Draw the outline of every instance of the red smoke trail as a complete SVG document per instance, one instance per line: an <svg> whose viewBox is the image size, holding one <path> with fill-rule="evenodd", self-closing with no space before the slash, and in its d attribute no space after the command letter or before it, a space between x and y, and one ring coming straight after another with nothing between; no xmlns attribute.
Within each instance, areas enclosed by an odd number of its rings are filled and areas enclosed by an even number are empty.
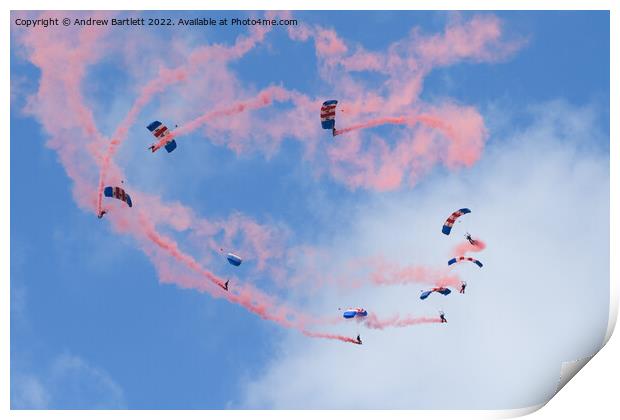
<svg viewBox="0 0 620 420"><path fill-rule="evenodd" d="M472 245L469 241L465 241L455 246L451 254L451 255L465 255L469 252L480 252L486 248L486 243L479 239L475 239L475 245Z"/></svg>
<svg viewBox="0 0 620 420"><path fill-rule="evenodd" d="M357 340L353 338L336 334L312 332L304 330L301 332L305 335L310 337L321 338L336 340L340 340L341 341L355 344L359 344Z"/></svg>
<svg viewBox="0 0 620 420"><path fill-rule="evenodd" d="M334 135L338 135L353 131L389 124L394 125L410 125L417 122L440 131L447 137L453 139L456 137L452 127L441 119L435 116L426 114L422 114L414 117L387 117L375 119L362 123L350 126L339 130L335 130Z"/></svg>
<svg viewBox="0 0 620 420"><path fill-rule="evenodd" d="M277 305L271 297L247 285L236 285L234 289L226 293L218 293L217 297L222 297L245 308L263 319L272 321L283 327L294 329L309 337L343 341L354 344L359 344L356 339L338 334L309 331L304 328L309 325L315 325L336 324L344 321L339 317L326 317L320 318L312 317L306 314L300 314L295 311L298 320L292 321L286 317L294 312L283 305ZM170 281L181 286L207 292L214 296L213 291L205 287L204 283L192 277L185 276L170 272L164 272L164 278L170 278ZM176 244L166 244L163 249L174 254L175 259L185 264L191 264L190 268L197 270L199 274L207 273L219 282L223 282L223 280L205 270L196 263L190 263L193 259L187 256L180 256ZM159 239L156 243L165 243L164 239ZM406 327L406 323L398 326ZM157 266L157 260L153 260Z"/></svg>
<svg viewBox="0 0 620 420"><path fill-rule="evenodd" d="M143 106L157 93L161 91L175 80L183 80L186 76L185 71L168 71L147 85L143 90L141 96L137 99L132 108L117 129L108 145L108 149L102 160L97 195L97 213L101 212L104 181L110 165L111 159L126 136L129 129L134 122ZM230 107L209 112L198 117L174 131L156 143L154 150L161 148L174 137L192 132L209 121L215 118L235 115L246 111L258 109L270 105L274 100L281 101L291 98L289 94L285 89L277 87L271 87L265 89L253 98L248 100L238 102Z"/></svg>
<svg viewBox="0 0 620 420"><path fill-rule="evenodd" d="M287 317L292 311L281 305L277 305L271 297L248 285L237 285L226 293L219 290L214 291L205 287L199 282L192 279L182 278L179 282L176 275L170 275L171 281L185 287L189 287L208 292L213 296L222 297L233 303L238 304L253 313L264 319L272 321L284 327L302 330L304 323L300 321L296 322L290 321ZM194 258L182 252L175 241L160 234L156 230L142 213L139 217L140 222L138 226L140 233L144 235L161 250L165 252L178 262L195 272L216 286L222 287L225 281L201 266ZM157 259L153 261L157 264Z"/></svg>
<svg viewBox="0 0 620 420"><path fill-rule="evenodd" d="M430 127L440 131L447 137L453 139L456 137L453 128L450 124L445 122L441 119L435 116L426 114L422 114L416 117L417 122L419 122Z"/></svg>
<svg viewBox="0 0 620 420"><path fill-rule="evenodd" d="M347 289L363 287L367 285L389 286L417 284L438 287L448 287L459 288L462 283L460 277L447 267L433 267L421 265L408 265L402 266L380 255L358 257L354 257L339 262L340 268L336 274L326 276L320 269L334 257L326 253L320 253L309 247L302 247L304 255L309 255L306 263L303 267L303 271L287 278L285 285L304 285L304 290L312 292L324 287L335 286ZM299 252L293 248L293 253Z"/></svg>
<svg viewBox="0 0 620 420"><path fill-rule="evenodd" d="M428 284L432 284L438 287L460 287L461 281L457 275L452 275L444 274L442 270L430 269L425 267L415 266L410 266L389 271L375 271L371 276L371 280L374 284L381 285L412 284L410 283Z"/></svg>
<svg viewBox="0 0 620 420"><path fill-rule="evenodd" d="M363 322L366 327L373 329L379 329L381 330L387 327L404 327L421 324L430 323L441 323L440 317L414 317L409 315L402 317L398 314L383 320L378 319L375 314L369 314L367 318Z"/></svg>
<svg viewBox="0 0 620 420"><path fill-rule="evenodd" d="M283 327L296 329L300 331L304 330L305 319L311 319L309 315L301 314L298 309L292 310L284 304L280 304L272 297L262 292L251 285L235 283L228 292L214 286L215 282L204 282L204 275L208 271L201 267L192 267L192 271L199 271L198 276L181 272L168 264L162 256L147 249L146 253L152 260L158 271L161 280L166 283L175 284L180 287L207 293L216 298L223 298L242 307L263 319L272 321ZM215 279L219 282L224 282L221 278L209 273ZM186 260L181 258L182 263Z"/></svg>
<svg viewBox="0 0 620 420"><path fill-rule="evenodd" d="M263 90L252 99L237 102L231 106L217 110L208 112L183 125L179 128L160 140L155 145L154 150L158 150L175 137L192 132L214 118L232 116L247 111L259 109L270 105L275 101L284 101L291 98L291 94L286 90L282 88L273 86Z"/></svg>
<svg viewBox="0 0 620 420"><path fill-rule="evenodd" d="M388 124L399 125L403 125L413 123L412 119L404 117L385 117L383 118L375 119L367 122L354 125L338 130L334 130L334 136L343 134L349 132L372 127Z"/></svg>
<svg viewBox="0 0 620 420"><path fill-rule="evenodd" d="M171 281L180 285L208 292L213 296L223 297L230 302L238 304L263 319L272 321L284 327L296 329L308 336L320 338L333 339L355 343L357 341L350 338L328 333L310 332L304 329L305 325L312 324L334 324L342 321L334 317L317 318L302 314L297 321L288 320L288 315L294 313L285 306L276 304L273 298L248 285L237 285L227 293L215 292L193 279L180 277L180 282L178 274L169 274ZM142 232L160 249L172 256L175 260L189 268L212 283L221 287L225 281L204 268L192 257L180 251L176 242L159 234L148 222L142 215L140 215ZM153 261L157 264L157 259Z"/></svg>
<svg viewBox="0 0 620 420"><path fill-rule="evenodd" d="M306 325L335 324L343 321L334 317L317 318L295 312L298 320L291 321L287 316L294 313L284 305L278 305L271 297L248 285L235 285L234 289L225 293L218 292L218 297L222 297L230 302L238 304L263 319L272 321L283 327L297 330L309 337L329 339L358 344L357 340L349 337L330 333L312 332L305 329ZM170 253L179 261L185 264L202 275L209 275L209 280L216 284L224 281L201 267L190 257L182 255L175 244L164 244L165 240L160 238L156 243L162 245L164 250ZM171 281L181 286L208 292L212 295L215 295L213 291L205 287L204 283L194 278L185 277L175 273L164 274L171 277Z"/></svg>
<svg viewBox="0 0 620 420"><path fill-rule="evenodd" d="M371 270L365 278L372 283L378 285L403 285L415 283L433 285L437 287L460 287L461 281L458 275L453 274L447 269L441 269L428 267L417 265L411 265L402 267L395 263L391 262L380 256L355 260L352 264L362 270L367 267Z"/></svg>
<svg viewBox="0 0 620 420"><path fill-rule="evenodd" d="M153 96L164 91L167 87L173 83L186 80L187 76L187 72L181 68L173 70L161 70L159 76L148 83L144 87L128 113L113 134L108 146L107 150L101 162L100 172L98 185L97 214L101 211L103 189L106 176L112 159L121 144L126 137L129 130L135 121L144 106L151 100Z"/></svg>
<svg viewBox="0 0 620 420"><path fill-rule="evenodd" d="M102 158L94 149L100 142L92 112L84 103L80 88L89 65L96 63L103 51L111 51L97 42L99 34L96 30L88 29L72 35L33 30L21 38L22 42L32 48L24 50L30 54L30 61L41 69L41 78L36 99L30 106L30 112L37 116L51 136L50 143L56 151L69 177L75 182L77 191L87 191L90 198L95 186L90 177L89 164L78 152L89 151L95 159L100 173L109 169L112 164L112 155L117 150L129 127L138 114L138 109L143 105L140 94L135 105L116 131L111 145L106 145L110 155ZM309 336L352 342L349 338L331 334L306 332L299 321L290 321L286 316L292 312L282 305L277 305L273 298L249 285L236 285L233 291L226 293L219 287L224 281L205 269L192 257L183 253L172 239L162 236L156 231L155 210L147 208L149 214L143 213L141 223L134 223L137 214L129 215L119 213L109 218L118 230L132 234L148 253L155 249L172 257L152 260L157 268L174 260L198 273L191 282L185 280L183 270L171 271L169 276L179 285L207 291L216 297L223 297L242 306L265 319L273 320L283 326L298 329ZM469 125L455 123L451 115L463 114L463 108L455 107L444 119L454 125L453 134L462 134L461 126L468 126L470 135L463 138L469 142L453 143L471 148L466 164L475 162L484 143L484 136L479 135L483 128L481 117L474 110L465 116L473 120ZM370 320L372 325L383 325L402 326L420 323L420 318L395 318L387 323L374 318ZM232 115L245 109L256 109L269 104L270 98L259 98L255 108L250 104L241 104L237 108L221 110L221 116ZM454 158L447 161L450 165L462 163L463 147L453 149ZM373 120L377 125L385 123L404 124L399 118L389 119ZM330 43L325 47L319 43L318 47L325 53L333 53L337 43ZM395 105L403 98L397 92L393 92L385 106L394 98ZM199 117L196 128L219 114L204 114L208 116L202 122ZM154 82L144 89L152 88L154 93L161 87ZM242 44L244 51L252 47L253 40ZM466 57L484 49L484 44L471 53L459 55ZM432 126L437 122L426 118L421 122ZM264 32L258 31L256 37L257 42L263 38ZM85 135L81 138L74 128L81 128ZM477 36L463 36L464 42L468 42ZM449 48L445 54L452 56L455 50ZM439 124L437 129L449 129L449 126ZM144 101L148 101L149 92L144 91ZM66 103L67 107L58 107L59 101ZM306 315L299 313L296 320L303 319ZM398 112L399 106L395 106L389 112ZM399 75L390 74L396 80L400 79ZM372 126L372 121L361 126ZM99 185L106 177L100 176ZM473 142L475 147L468 147Z"/></svg>
<svg viewBox="0 0 620 420"><path fill-rule="evenodd" d="M201 266L195 259L179 250L178 245L174 241L159 234L151 224L146 219L143 214L140 214L142 232L150 240L161 249L165 251L175 259L189 268L202 275L217 286L224 287L224 282L216 276L207 270L204 270Z"/></svg>
<svg viewBox="0 0 620 420"><path fill-rule="evenodd" d="M129 112L115 131L108 146L107 152L102 158L98 187L97 212L101 212L101 206L103 186L112 158L127 135L128 130L135 121L143 107L157 94L162 92L172 84L187 80L189 74L200 65L205 63L209 60L215 60L226 61L240 58L250 50L258 43L262 41L271 28L261 28L252 31L249 36L239 36L231 47L226 47L221 45L207 46L194 50L188 59L188 63L171 70L165 68L160 70L159 75L144 86ZM274 14L270 12L266 15Z"/></svg>

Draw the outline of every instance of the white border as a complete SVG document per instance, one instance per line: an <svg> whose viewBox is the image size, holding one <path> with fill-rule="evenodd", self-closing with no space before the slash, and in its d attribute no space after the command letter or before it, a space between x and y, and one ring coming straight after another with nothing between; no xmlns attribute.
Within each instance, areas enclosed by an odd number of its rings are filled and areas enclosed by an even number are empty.
<svg viewBox="0 0 620 420"><path fill-rule="evenodd" d="M183 0L168 2L139 0L131 3L131 9L160 10L193 10L197 9L224 10L402 10L405 5L412 10L611 10L611 93L610 98L611 134L611 219L610 316L606 339L610 338L616 323L618 311L618 265L613 257L618 255L618 223L614 215L618 215L618 158L620 154L620 144L617 120L619 91L618 80L619 2L610 0L522 0L488 1L480 0L460 1L456 0L412 1L392 0L372 1L296 0L292 1L272 0L251 1L231 0L217 4ZM9 216L10 166L10 124L3 124L4 147L0 157L0 180L3 193L0 197L0 230L2 234L0 260L2 284L2 331L0 349L0 361L2 418L6 415L23 418L40 417L64 419L70 418L101 417L133 418L138 417L159 418L171 416L203 419L206 414L211 418L265 417L274 418L302 418L355 416L362 419L381 417L409 419L413 417L432 418L499 418L524 415L537 409L533 407L518 410L484 411L269 411L211 411L207 413L200 411L129 411L116 412L90 411L13 411L9 413L10 401L9 391L10 347L10 292L9 287L10 267L10 221ZM593 359L584 370L553 398L546 408L537 412L533 416L540 419L559 418L565 419L582 418L587 415L597 419L617 418L620 411L616 402L618 385L620 344L616 336ZM2 38L3 57L9 57L10 43L10 10L124 10L128 5L125 0L90 1L87 8L84 3L72 0L46 1L18 1L3 1ZM8 60L4 59L1 66L2 88L5 99L2 103L3 115L8 116L10 111L10 69Z"/></svg>

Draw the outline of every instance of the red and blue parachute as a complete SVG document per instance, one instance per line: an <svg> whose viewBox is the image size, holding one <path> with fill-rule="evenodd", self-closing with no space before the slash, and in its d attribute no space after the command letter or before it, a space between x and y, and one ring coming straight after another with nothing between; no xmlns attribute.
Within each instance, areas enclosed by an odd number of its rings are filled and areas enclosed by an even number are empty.
<svg viewBox="0 0 620 420"><path fill-rule="evenodd" d="M153 135L157 140L161 140L164 138L169 137L170 133L169 129L163 124L159 121L154 121L146 127ZM169 139L164 146L168 153L169 153L175 150L177 146L175 139ZM156 143L149 147L153 153L154 152L159 149Z"/></svg>
<svg viewBox="0 0 620 420"><path fill-rule="evenodd" d="M349 319L357 317L366 317L368 314L366 310L362 308L349 308L343 312L343 317L347 319Z"/></svg>
<svg viewBox="0 0 620 420"><path fill-rule="evenodd" d="M335 129L335 122L336 108L338 101L336 100L327 100L322 104L320 116L322 128L332 130L332 133Z"/></svg>
<svg viewBox="0 0 620 420"><path fill-rule="evenodd" d="M104 188L104 196L107 197L115 198L124 202L130 207L132 207L132 201L129 194L126 193L125 190L120 187L108 186Z"/></svg>
<svg viewBox="0 0 620 420"><path fill-rule="evenodd" d="M454 224L459 217L465 214L471 213L471 210L467 208L462 208L452 213L447 219L442 228L442 233L446 234L444 235L449 235Z"/></svg>
<svg viewBox="0 0 620 420"><path fill-rule="evenodd" d="M423 291L420 297L421 300L425 300L431 293L436 292L446 296L451 293L451 290L447 288L441 287L437 287L426 291Z"/></svg>
<svg viewBox="0 0 620 420"><path fill-rule="evenodd" d="M483 267L483 264L478 260L474 258L465 256L459 256L453 258L448 261L449 266L458 262L468 261L472 262L477 265L481 268Z"/></svg>

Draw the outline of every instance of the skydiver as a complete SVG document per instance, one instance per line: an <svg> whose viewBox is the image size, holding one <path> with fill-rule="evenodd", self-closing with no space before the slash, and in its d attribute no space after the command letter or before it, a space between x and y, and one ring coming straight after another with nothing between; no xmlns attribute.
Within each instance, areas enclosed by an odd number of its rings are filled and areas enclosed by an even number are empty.
<svg viewBox="0 0 620 420"><path fill-rule="evenodd" d="M225 284L220 286L225 290L228 291L228 289L229 279L224 283Z"/></svg>
<svg viewBox="0 0 620 420"><path fill-rule="evenodd" d="M98 215L97 217L100 219L108 212L104 210L101 210Z"/></svg>
<svg viewBox="0 0 620 420"><path fill-rule="evenodd" d="M439 312L440 316L441 323L447 323L447 321L445 317L445 313L442 311Z"/></svg>
<svg viewBox="0 0 620 420"><path fill-rule="evenodd" d="M155 150L155 144L152 145L147 148L147 150L151 150L153 153Z"/></svg>
<svg viewBox="0 0 620 420"><path fill-rule="evenodd" d="M357 336L357 344L361 345L362 343L362 341L359 334Z"/></svg>
<svg viewBox="0 0 620 420"><path fill-rule="evenodd" d="M334 128L336 127L332 128L332 134L334 138L336 135L336 131L338 131Z"/></svg>
<svg viewBox="0 0 620 420"><path fill-rule="evenodd" d="M467 285L467 283L463 281L461 284L461 287L459 293L463 294L465 293L465 289Z"/></svg>
<svg viewBox="0 0 620 420"><path fill-rule="evenodd" d="M467 233L465 236L465 237L469 242L471 245L475 245L477 244L475 240L472 238L471 234Z"/></svg>

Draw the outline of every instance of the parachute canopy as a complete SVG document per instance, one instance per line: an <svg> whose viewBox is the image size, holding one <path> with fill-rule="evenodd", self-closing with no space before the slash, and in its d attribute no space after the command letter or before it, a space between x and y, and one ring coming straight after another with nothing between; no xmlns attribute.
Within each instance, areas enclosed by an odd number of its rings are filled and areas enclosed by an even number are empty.
<svg viewBox="0 0 620 420"><path fill-rule="evenodd" d="M427 298L428 298L428 296L433 292L430 290L426 291L422 291L424 292L420 295L420 299L423 300Z"/></svg>
<svg viewBox="0 0 620 420"><path fill-rule="evenodd" d="M445 296L451 293L451 290L447 288L442 287L438 287L430 290L425 291L424 290L420 296L420 299L423 300L429 297L432 292L436 292L441 294Z"/></svg>
<svg viewBox="0 0 620 420"><path fill-rule="evenodd" d="M320 119L321 117L321 124L323 129L328 129L333 130L335 127L335 120L336 108L338 101L336 100L329 100L324 102L321 108Z"/></svg>
<svg viewBox="0 0 620 420"><path fill-rule="evenodd" d="M483 267L483 264L478 260L474 258L470 257L462 256L458 256L460 257L455 257L451 259L448 261L448 265L450 265L454 264L458 262L466 261L470 261L477 265L481 268Z"/></svg>
<svg viewBox="0 0 620 420"><path fill-rule="evenodd" d="M168 128L159 121L154 121L148 125L147 128L154 136L156 139L160 140L168 136L169 136L170 132ZM166 143L164 147L167 151L169 153L176 149L177 145L175 140L173 139Z"/></svg>
<svg viewBox="0 0 620 420"><path fill-rule="evenodd" d="M463 208L454 212L450 215L446 221L443 226L442 231L445 235L449 235L451 231L451 229L456 220L456 219L465 214L471 213L471 210L467 208Z"/></svg>
<svg viewBox="0 0 620 420"><path fill-rule="evenodd" d="M125 202L129 207L132 207L132 202L130 196L122 188L118 187L108 186L104 188L104 196L108 197L112 197L120 200Z"/></svg>
<svg viewBox="0 0 620 420"><path fill-rule="evenodd" d="M368 315L367 311L365 309L361 308L349 308L343 312L343 317L347 319L358 317L364 317Z"/></svg>
<svg viewBox="0 0 620 420"><path fill-rule="evenodd" d="M451 293L451 290L447 288L441 287L437 288L434 288L433 291L436 292L437 292L445 296Z"/></svg>
<svg viewBox="0 0 620 420"><path fill-rule="evenodd" d="M177 145L175 140L173 138L173 140L169 142L164 146L167 152L169 153L176 149Z"/></svg>
<svg viewBox="0 0 620 420"><path fill-rule="evenodd" d="M234 266L240 266L242 262L242 258L232 253L228 253L227 255L227 259L230 264Z"/></svg>

